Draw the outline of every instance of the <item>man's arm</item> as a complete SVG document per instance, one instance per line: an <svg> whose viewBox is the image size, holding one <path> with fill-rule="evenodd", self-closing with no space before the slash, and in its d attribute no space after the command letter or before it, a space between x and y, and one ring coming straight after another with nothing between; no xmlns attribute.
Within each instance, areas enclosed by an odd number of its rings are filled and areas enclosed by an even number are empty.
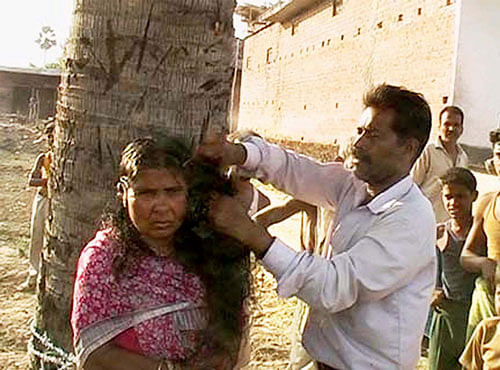
<svg viewBox="0 0 500 370"><path fill-rule="evenodd" d="M358 301L369 301L382 299L407 284L427 265L433 261L432 249L426 247L434 245L435 239L431 231L427 241L423 241L419 234L426 231L426 224L418 231L411 227L411 221L387 217L380 225L380 231L369 233L347 251L336 255L330 260L325 259L304 253L293 256L281 246L275 247L275 242L264 257L263 264L278 278L278 290L281 295L287 297L296 295L314 308L332 313L339 312L350 307ZM429 225L429 230L433 230L433 225Z"/></svg>
<svg viewBox="0 0 500 370"><path fill-rule="evenodd" d="M484 232L483 228L484 214L489 209L490 203L494 201L496 193L489 193L482 197L478 202L478 206L473 218L473 224L466 240L460 259L462 265L465 270L476 273L481 273L482 275L489 283L490 288L493 289L495 282L495 272L497 261L487 258L486 242L487 244L487 237Z"/></svg>
<svg viewBox="0 0 500 370"><path fill-rule="evenodd" d="M228 196L215 203L211 211L212 221L219 230L236 238L244 243L260 257L265 267L272 272L278 281L278 292L285 297L296 295L313 307L333 313L341 311L351 306L358 300L376 300L385 297L410 282L419 271L435 259L432 248L435 244L435 225L429 221L429 225L420 225L416 228L413 220L401 218L397 212L387 215L380 220L376 229L370 232L346 252L337 254L329 260L303 252L297 253L280 241L271 237L262 227L242 218L244 210L239 211L239 215L234 213L235 205Z"/></svg>
<svg viewBox="0 0 500 370"><path fill-rule="evenodd" d="M323 206L329 208L338 203L340 198L349 190L355 180L361 185L361 181L356 179L350 171L345 170L341 163L334 163L322 164L308 157L283 149L276 145L268 143L257 137L251 137L242 144L234 144L209 135L203 145L199 147L198 155L206 160L218 163L222 165L238 165L248 171L253 172L256 177L266 182L271 183L279 189L306 203Z"/></svg>
<svg viewBox="0 0 500 370"><path fill-rule="evenodd" d="M302 211L306 212L311 219L316 217L316 207L304 202L294 199L292 199L283 205L275 207L260 213L255 216L255 221L259 224L267 228L272 225L283 221L295 214Z"/></svg>

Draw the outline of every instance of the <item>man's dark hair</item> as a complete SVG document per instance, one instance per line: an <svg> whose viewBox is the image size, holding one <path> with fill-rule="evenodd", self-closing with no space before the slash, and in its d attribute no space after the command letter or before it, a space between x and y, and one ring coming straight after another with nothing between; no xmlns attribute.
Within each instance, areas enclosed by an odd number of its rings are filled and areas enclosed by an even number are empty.
<svg viewBox="0 0 500 370"><path fill-rule="evenodd" d="M420 155L428 141L430 134L432 122L432 118L430 108L422 94L410 91L404 88L385 84L381 84L365 94L363 101L365 107L373 107L381 109L393 109L397 114L397 118L394 123L392 128L401 139L416 138L419 143L419 147L415 159Z"/></svg>
<svg viewBox="0 0 500 370"><path fill-rule="evenodd" d="M475 177L471 171L465 168L459 167L450 168L443 176L442 175L439 179L441 186L448 185L452 184L465 186L470 192L476 191L477 181Z"/></svg>
<svg viewBox="0 0 500 370"><path fill-rule="evenodd" d="M439 116L439 121L441 124L442 115L446 112L458 115L461 119L461 123L463 126L464 118L464 113L462 110L462 109L457 106L446 106L440 111Z"/></svg>

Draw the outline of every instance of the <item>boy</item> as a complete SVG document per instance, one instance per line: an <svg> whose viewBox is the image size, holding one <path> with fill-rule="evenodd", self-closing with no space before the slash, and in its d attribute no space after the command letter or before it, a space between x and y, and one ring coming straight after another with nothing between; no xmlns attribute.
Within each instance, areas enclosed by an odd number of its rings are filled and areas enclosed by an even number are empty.
<svg viewBox="0 0 500 370"><path fill-rule="evenodd" d="M464 346L468 314L476 275L465 271L460 264L460 256L466 238L472 224L472 204L477 199L476 180L472 172L459 166L448 170L439 180L440 181L443 204L450 218L447 222L437 225L437 246L438 268L437 286L433 294L431 305L433 309L430 332L429 369L460 369L459 358Z"/></svg>
<svg viewBox="0 0 500 370"><path fill-rule="evenodd" d="M497 264L495 278L496 283L495 292L495 304L496 316L485 319L477 326L460 359L460 362L466 370L495 369L500 369L500 277L500 265Z"/></svg>

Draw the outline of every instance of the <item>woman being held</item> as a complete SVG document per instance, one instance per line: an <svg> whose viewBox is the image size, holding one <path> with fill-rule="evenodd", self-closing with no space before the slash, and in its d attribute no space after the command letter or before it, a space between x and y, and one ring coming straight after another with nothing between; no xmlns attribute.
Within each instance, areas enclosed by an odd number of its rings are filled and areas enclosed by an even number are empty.
<svg viewBox="0 0 500 370"><path fill-rule="evenodd" d="M237 367L238 352L246 317L243 306L244 300L249 294L249 263L248 252L241 252L233 240L215 233L203 222L213 188L231 192L231 185L219 176L216 168L192 162L190 150L181 141L170 139L158 143L150 139L138 139L129 144L122 153L120 167L120 179L117 185L119 206L116 211L109 214L94 239L85 246L80 255L75 283L71 321L78 366L87 370L228 369Z"/></svg>

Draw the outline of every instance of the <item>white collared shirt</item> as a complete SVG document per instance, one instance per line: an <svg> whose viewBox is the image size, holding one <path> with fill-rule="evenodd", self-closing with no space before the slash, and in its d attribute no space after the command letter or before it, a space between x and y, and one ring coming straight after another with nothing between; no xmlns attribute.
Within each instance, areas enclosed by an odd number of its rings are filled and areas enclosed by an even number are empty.
<svg viewBox="0 0 500 370"><path fill-rule="evenodd" d="M306 157L287 151L256 138L252 138L244 143L247 153L245 169L254 171L257 177L269 182L299 199L313 204L335 209L334 230L332 241L334 253L331 259L326 259L303 252L299 254L276 238L261 262L278 280L278 293L284 297L297 296L309 304L311 312L303 337L303 344L313 358L338 369L415 369L419 356L420 341L423 333L435 277L435 221L430 203L408 175L365 205L361 205L366 196L366 185L338 163L320 164Z"/></svg>
<svg viewBox="0 0 500 370"><path fill-rule="evenodd" d="M431 202L434 210L437 223L445 222L449 217L442 200L441 195L441 187L439 183L439 177L443 176L448 169L455 167L468 167L468 159L467 155L459 145L456 146L458 151L455 164L449 154L444 147L439 137L435 143L428 144L413 166L411 173L416 184L420 186L422 190Z"/></svg>

